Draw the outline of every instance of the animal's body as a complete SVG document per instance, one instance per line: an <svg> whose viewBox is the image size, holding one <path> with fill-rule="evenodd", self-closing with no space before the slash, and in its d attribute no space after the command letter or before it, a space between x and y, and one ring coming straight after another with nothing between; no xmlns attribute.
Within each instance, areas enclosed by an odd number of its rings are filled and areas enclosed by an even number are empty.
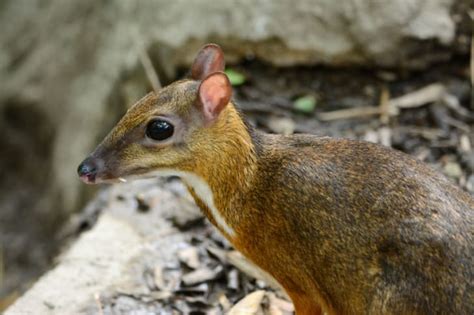
<svg viewBox="0 0 474 315"><path fill-rule="evenodd" d="M216 45L208 45L201 51L193 65L191 79L179 81L142 99L129 111L105 140L79 168L79 174L88 183L113 181L123 177L156 174L180 175L199 206L209 219L229 240L235 247L279 282L294 302L297 314L396 314L474 314L474 199L431 168L404 153L366 142L307 135L280 136L261 133L248 126L230 100L231 88L226 76L222 72L224 66L222 52Z"/></svg>

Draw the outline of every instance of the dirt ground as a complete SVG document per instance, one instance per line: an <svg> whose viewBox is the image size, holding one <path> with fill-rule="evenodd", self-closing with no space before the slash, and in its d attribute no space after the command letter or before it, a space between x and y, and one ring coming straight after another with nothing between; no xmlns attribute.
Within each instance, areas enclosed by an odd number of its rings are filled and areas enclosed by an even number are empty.
<svg viewBox="0 0 474 315"><path fill-rule="evenodd" d="M244 76L243 83L235 87L235 99L250 121L260 129L277 133L310 133L329 136L354 138L381 143L411 154L437 168L466 190L474 194L474 105L469 77L469 57L461 54L450 61L420 72L343 68L335 69L319 67L274 68L252 59L231 68ZM8 227L11 239L20 239L28 243L29 250L35 253L34 257L15 251L15 246L8 247L4 256L5 273L4 286L0 294L0 309L24 289L40 274L50 266L52 258L63 244L61 237L55 240L30 237L21 222L16 221ZM261 283L240 275L240 271L235 271L234 280L216 276L208 281L227 284L238 279L244 279L246 290L231 296L233 302L248 292L264 287ZM80 229L87 229L95 220L89 217L80 224ZM209 227L200 221L197 228L209 235ZM207 243L200 238L195 243L196 247ZM210 261L213 271L217 260ZM229 249L227 244L220 244L222 248ZM199 299L193 303L204 303ZM9 221L3 216L3 223Z"/></svg>

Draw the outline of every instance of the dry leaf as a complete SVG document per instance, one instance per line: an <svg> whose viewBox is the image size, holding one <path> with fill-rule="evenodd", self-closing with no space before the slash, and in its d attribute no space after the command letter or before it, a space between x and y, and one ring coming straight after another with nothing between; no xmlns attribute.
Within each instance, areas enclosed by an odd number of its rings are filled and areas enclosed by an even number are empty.
<svg viewBox="0 0 474 315"><path fill-rule="evenodd" d="M256 279L259 279L264 281L273 288L277 289L281 288L277 282L267 273L248 260L239 252L234 250L227 253L227 261L238 269L250 276Z"/></svg>
<svg viewBox="0 0 474 315"><path fill-rule="evenodd" d="M165 283L163 275L163 268L160 266L156 266L154 269L153 274L154 282L155 286L159 289L164 289L165 287Z"/></svg>
<svg viewBox="0 0 474 315"><path fill-rule="evenodd" d="M249 315L258 314L262 312L261 307L261 303L265 295L265 291L259 290L248 295L241 300L229 311L228 315Z"/></svg>
<svg viewBox="0 0 474 315"><path fill-rule="evenodd" d="M292 303L286 300L279 298L272 292L267 292L267 296L269 301L270 307L270 312L271 314L275 314L277 313L272 313L272 309L274 308L278 308L278 310L284 314L292 314L294 311L294 307Z"/></svg>
<svg viewBox="0 0 474 315"><path fill-rule="evenodd" d="M208 268L203 268L197 269L194 271L186 274L182 276L182 280L183 282L186 286L190 286L207 281L215 279L219 273L223 270L223 266L217 266L216 268L212 270Z"/></svg>
<svg viewBox="0 0 474 315"><path fill-rule="evenodd" d="M228 263L227 258L227 251L214 247L207 246L207 250L220 261L223 263Z"/></svg>
<svg viewBox="0 0 474 315"><path fill-rule="evenodd" d="M230 302L224 293L221 293L218 299L219 303L221 306L224 312L227 312L232 306Z"/></svg>
<svg viewBox="0 0 474 315"><path fill-rule="evenodd" d="M200 264L199 257L199 253L197 248L195 247L188 247L178 251L177 255L180 261L186 265L190 268L195 269L199 268Z"/></svg>

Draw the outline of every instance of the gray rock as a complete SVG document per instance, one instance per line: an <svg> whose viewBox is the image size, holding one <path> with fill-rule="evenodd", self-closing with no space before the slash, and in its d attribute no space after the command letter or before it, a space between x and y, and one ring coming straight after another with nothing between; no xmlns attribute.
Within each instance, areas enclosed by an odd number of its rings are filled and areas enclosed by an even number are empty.
<svg viewBox="0 0 474 315"><path fill-rule="evenodd" d="M104 192L107 196L108 203L102 205L102 210L97 222L91 230L86 232L64 253L59 257L57 266L41 277L33 287L21 297L6 311L4 315L79 314L98 314L98 298L105 304L109 296L121 292L127 295L149 295L142 276L149 266L157 266L178 263L177 252L189 236L184 233L178 233L165 218L168 212L180 212L180 206L183 200L182 196L171 193L155 180L144 180L115 186ZM160 197L160 203L153 205L148 212L139 212L134 206L136 194L143 191ZM126 307L135 300L124 297L120 300L121 306Z"/></svg>

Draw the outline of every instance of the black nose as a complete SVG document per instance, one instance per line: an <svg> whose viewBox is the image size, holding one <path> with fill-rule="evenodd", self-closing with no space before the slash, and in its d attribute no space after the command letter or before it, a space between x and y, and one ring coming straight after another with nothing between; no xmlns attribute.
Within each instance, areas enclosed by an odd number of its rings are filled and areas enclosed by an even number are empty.
<svg viewBox="0 0 474 315"><path fill-rule="evenodd" d="M97 166L93 159L89 158L88 158L82 162L79 166L77 171L80 178L85 182L89 183L93 183L95 179L97 172Z"/></svg>

